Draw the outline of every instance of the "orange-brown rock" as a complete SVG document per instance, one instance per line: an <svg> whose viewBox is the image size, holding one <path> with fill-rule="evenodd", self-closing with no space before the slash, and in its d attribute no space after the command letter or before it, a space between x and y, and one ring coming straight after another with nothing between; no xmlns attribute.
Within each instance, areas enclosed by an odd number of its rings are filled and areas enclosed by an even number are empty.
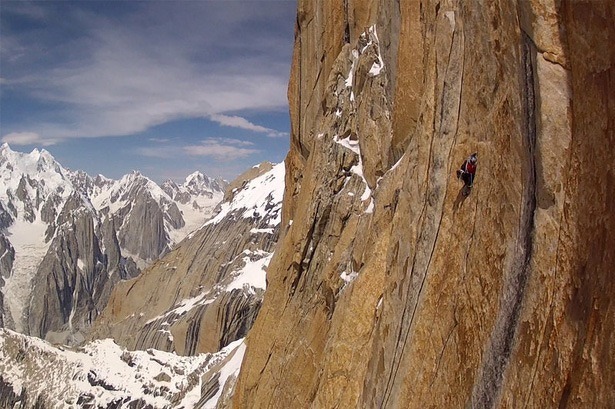
<svg viewBox="0 0 615 409"><path fill-rule="evenodd" d="M615 262L615 70L615 3L604 1L495 0L491 1L380 1L299 0L295 47L289 91L292 130L282 222L285 229L268 269L268 287L262 308L247 341L247 352L230 406L238 408L480 408L615 407L615 320L613 266ZM475 186L465 199L454 171L471 152L478 152L479 162Z"/></svg>

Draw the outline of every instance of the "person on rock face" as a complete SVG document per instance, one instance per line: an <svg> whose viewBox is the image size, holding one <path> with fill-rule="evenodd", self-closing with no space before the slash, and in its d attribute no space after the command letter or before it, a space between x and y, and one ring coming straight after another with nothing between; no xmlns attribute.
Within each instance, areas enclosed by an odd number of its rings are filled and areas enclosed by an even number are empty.
<svg viewBox="0 0 615 409"><path fill-rule="evenodd" d="M457 170L457 178L463 180L466 186L470 188L473 186L474 179L477 166L477 153L472 153L463 163L460 169Z"/></svg>

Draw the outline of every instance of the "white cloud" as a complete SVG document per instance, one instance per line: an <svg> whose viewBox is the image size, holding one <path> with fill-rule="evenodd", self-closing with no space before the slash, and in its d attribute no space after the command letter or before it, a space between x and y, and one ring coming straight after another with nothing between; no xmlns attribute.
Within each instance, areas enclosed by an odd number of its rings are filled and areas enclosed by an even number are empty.
<svg viewBox="0 0 615 409"><path fill-rule="evenodd" d="M2 40L11 41L15 50L27 49L32 54L19 59L28 62L27 69L18 70L18 65L3 67L3 83L11 84L13 91L27 94L39 100L58 103L53 122L37 120L34 116L29 118L29 127L44 138L54 141L66 138L132 135L169 121L187 118L209 118L221 124L274 136L287 136L286 133L249 122L245 119L228 113L246 110L259 112L284 110L287 106L286 95L289 57L279 49L291 49L292 38L284 39L262 28L253 36L244 35L251 25L261 24L266 12L240 2L184 2L181 7L161 2L147 2L148 7L131 14L126 13L115 19L70 10L63 18L66 25L72 24L83 31L83 37L65 38L48 45L54 48L44 55L33 52L28 39L5 35Z"/></svg>
<svg viewBox="0 0 615 409"><path fill-rule="evenodd" d="M251 155L259 152L259 150L250 147L248 147L254 145L249 142L231 139L210 138L203 140L200 144L184 146L183 150L185 154L193 156L202 156L214 158L219 161L230 161L247 157Z"/></svg>
<svg viewBox="0 0 615 409"><path fill-rule="evenodd" d="M233 116L226 115L220 114L212 114L209 118L214 121L224 126L234 127L248 130L260 133L263 133L271 137L287 137L288 133L279 131L269 128L254 124L242 117L233 115Z"/></svg>
<svg viewBox="0 0 615 409"><path fill-rule="evenodd" d="M165 159L180 157L187 155L197 157L208 157L218 161L230 161L245 158L260 152L252 142L229 138L205 138L197 144L187 145L179 145L175 144L154 146L142 147L137 149L138 154L149 157Z"/></svg>
<svg viewBox="0 0 615 409"><path fill-rule="evenodd" d="M14 132L5 135L2 137L2 141L10 144L11 145L26 145L35 144L45 146L49 146L55 144L57 141L50 139L44 139L38 134L34 132Z"/></svg>

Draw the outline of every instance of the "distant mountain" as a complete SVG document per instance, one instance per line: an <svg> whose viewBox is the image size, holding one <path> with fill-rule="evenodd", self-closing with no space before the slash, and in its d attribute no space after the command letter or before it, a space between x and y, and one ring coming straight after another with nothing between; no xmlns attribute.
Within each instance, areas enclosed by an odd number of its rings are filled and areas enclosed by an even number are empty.
<svg viewBox="0 0 615 409"><path fill-rule="evenodd" d="M137 278L117 284L107 306L94 324L90 338L111 338L128 349L141 349L154 348L184 355L218 351L229 343L246 335L259 310L266 285L265 269L269 262L280 231L281 205L284 188L284 164L273 165L265 163L251 169L232 183L225 200L219 205L217 214L170 252L147 269Z"/></svg>
<svg viewBox="0 0 615 409"><path fill-rule="evenodd" d="M172 247L211 216L215 207L222 199L226 181L211 179L198 173L189 176L181 186L165 181L164 189L138 172L133 172L116 181L100 176L93 178L83 172L65 169L45 150L34 150L28 154L13 151L6 143L0 147L0 315L0 325L21 332L64 342L77 334L90 324L106 303L112 288L118 281L136 276L140 270L170 251Z"/></svg>
<svg viewBox="0 0 615 409"><path fill-rule="evenodd" d="M252 168L232 183L224 201L218 206L215 215L168 253L148 267L138 277L118 283L113 290L107 306L97 318L89 335L93 339L79 348L56 347L39 339L0 329L0 407L48 407L213 408L225 404L232 394L246 348L244 339L260 308L267 283L266 271L281 229L281 207L284 191L285 165L265 163Z"/></svg>

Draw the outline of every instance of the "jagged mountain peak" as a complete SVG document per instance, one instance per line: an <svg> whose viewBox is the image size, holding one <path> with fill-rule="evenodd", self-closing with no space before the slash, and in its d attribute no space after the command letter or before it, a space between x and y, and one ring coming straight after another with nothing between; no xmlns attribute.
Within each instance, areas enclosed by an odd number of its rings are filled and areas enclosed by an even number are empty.
<svg viewBox="0 0 615 409"><path fill-rule="evenodd" d="M131 191L132 189L145 188L153 197L158 198L162 196L168 197L156 183L146 176L140 173L139 171L133 170L131 173L124 175L114 187L112 190L117 191Z"/></svg>
<svg viewBox="0 0 615 409"><path fill-rule="evenodd" d="M185 205L172 198L156 183L136 170L115 181L99 175L92 179L86 172L65 169L44 149L23 153L11 150L9 144L3 144L0 153L0 273L3 277L0 287L4 296L0 303L0 319L11 328L41 336L52 331L63 333L86 326L95 316L95 303L104 302L116 280L132 277L142 269L168 251L211 216L214 208L222 198L222 192L199 191L198 186L186 194ZM33 284L44 297L37 298L36 302L29 302ZM47 280L52 274L60 279ZM113 279L100 279L101 274ZM56 339L63 340L59 334Z"/></svg>
<svg viewBox="0 0 615 409"><path fill-rule="evenodd" d="M35 179L45 179L51 182L50 178L57 181L58 178L64 178L67 170L61 166L49 152L44 149L40 150L34 149L29 153L23 153L12 150L8 144L4 143L0 152L0 177L6 181L10 179L14 179L14 175L26 174Z"/></svg>
<svg viewBox="0 0 615 409"><path fill-rule="evenodd" d="M93 178L93 182L95 186L99 188L103 188L111 186L115 181L115 180L108 178L101 174L98 174L97 176Z"/></svg>
<svg viewBox="0 0 615 409"><path fill-rule="evenodd" d="M204 180L209 181L209 178L204 175L199 171L195 171L186 177L185 182L187 184L191 183L194 180L198 181L202 181Z"/></svg>
<svg viewBox="0 0 615 409"><path fill-rule="evenodd" d="M170 179L166 180L161 186L170 196L173 196L184 189L193 193L202 194L204 192L213 192L217 191L222 192L229 183L220 178L212 178L199 171L195 171L186 177L183 183L179 184Z"/></svg>

